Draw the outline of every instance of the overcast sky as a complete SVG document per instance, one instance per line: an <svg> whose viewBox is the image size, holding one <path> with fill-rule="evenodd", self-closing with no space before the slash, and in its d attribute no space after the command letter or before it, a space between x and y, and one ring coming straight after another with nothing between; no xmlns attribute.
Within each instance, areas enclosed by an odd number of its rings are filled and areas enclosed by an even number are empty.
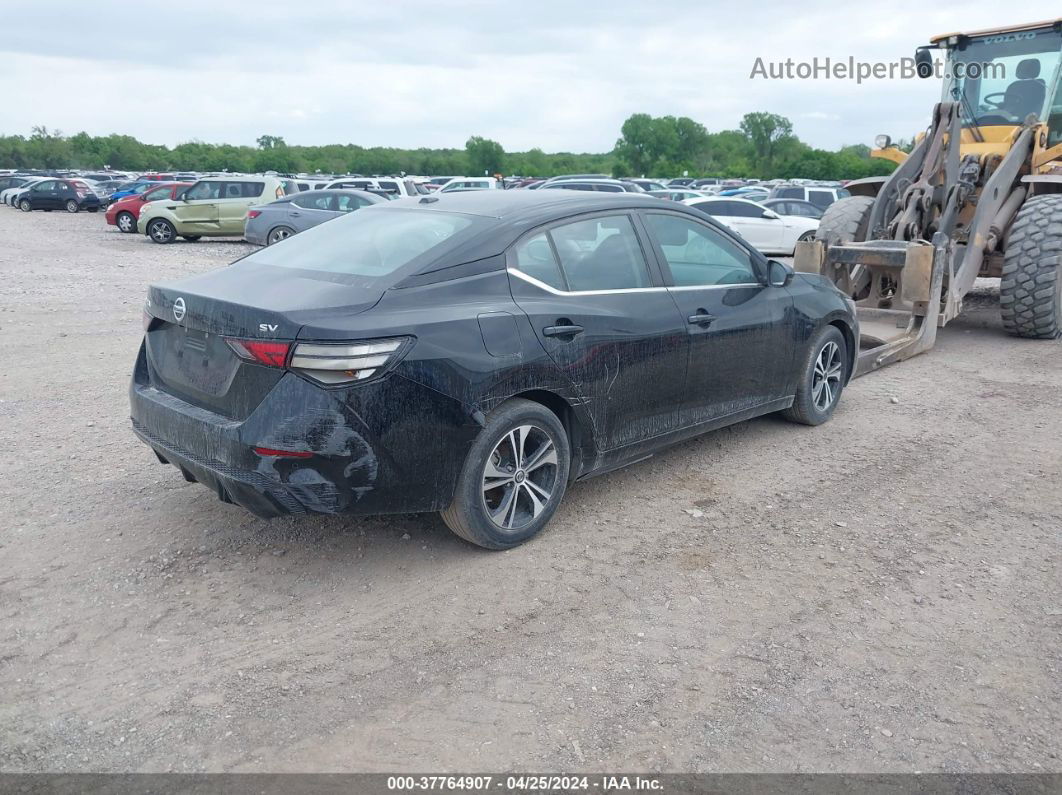
<svg viewBox="0 0 1062 795"><path fill-rule="evenodd" d="M906 138L926 125L940 86L934 80L855 81L749 79L756 57L771 61L823 58L889 61L909 55L932 34L1041 20L1058 14L1057 2L1022 0L894 0L890 3L679 0L225 0L179 0L121 3L110 0L0 1L0 134L28 134L32 125L98 134L117 132L168 145L193 139L251 145L259 134L282 135L288 143L458 147L473 133L498 140L506 150L609 151L630 113L687 115L714 131L735 127L745 112L765 110L790 117L798 137L819 148L870 142L878 132Z"/></svg>

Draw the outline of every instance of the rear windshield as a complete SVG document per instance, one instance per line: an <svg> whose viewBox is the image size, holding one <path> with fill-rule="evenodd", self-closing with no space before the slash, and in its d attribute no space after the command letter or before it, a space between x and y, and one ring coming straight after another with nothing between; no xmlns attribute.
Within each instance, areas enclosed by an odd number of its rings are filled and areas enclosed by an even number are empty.
<svg viewBox="0 0 1062 795"><path fill-rule="evenodd" d="M487 219L442 212L369 208L319 225L249 255L242 262L372 279L389 275L416 260L425 264L435 256L451 249L470 227L485 224Z"/></svg>

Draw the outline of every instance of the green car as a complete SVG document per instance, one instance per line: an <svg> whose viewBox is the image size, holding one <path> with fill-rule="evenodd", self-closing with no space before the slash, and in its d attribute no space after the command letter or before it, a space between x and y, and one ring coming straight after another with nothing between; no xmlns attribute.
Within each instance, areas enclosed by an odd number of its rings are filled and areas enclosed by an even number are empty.
<svg viewBox="0 0 1062 795"><path fill-rule="evenodd" d="M148 236L156 243L164 244L171 243L179 236L191 241L204 237L242 237L248 208L273 201L286 195L283 180L274 176L248 175L203 178L186 190L181 199L169 199L145 203L141 208L137 227L139 232Z"/></svg>

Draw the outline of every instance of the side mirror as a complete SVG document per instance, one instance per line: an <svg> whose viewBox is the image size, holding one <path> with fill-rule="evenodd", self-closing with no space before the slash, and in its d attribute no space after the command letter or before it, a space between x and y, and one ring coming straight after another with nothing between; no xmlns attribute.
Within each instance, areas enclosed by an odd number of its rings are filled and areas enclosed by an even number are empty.
<svg viewBox="0 0 1062 795"><path fill-rule="evenodd" d="M769 209L765 209L762 214L761 217L765 219L775 220L781 218L778 214L773 211Z"/></svg>
<svg viewBox="0 0 1062 795"><path fill-rule="evenodd" d="M924 78L932 77L934 73L934 65L933 58L928 47L918 47L915 52L915 61L916 71L919 77Z"/></svg>
<svg viewBox="0 0 1062 795"><path fill-rule="evenodd" d="M789 285L792 280L794 274L794 270L790 265L774 260L768 260L768 282L771 287L784 287Z"/></svg>

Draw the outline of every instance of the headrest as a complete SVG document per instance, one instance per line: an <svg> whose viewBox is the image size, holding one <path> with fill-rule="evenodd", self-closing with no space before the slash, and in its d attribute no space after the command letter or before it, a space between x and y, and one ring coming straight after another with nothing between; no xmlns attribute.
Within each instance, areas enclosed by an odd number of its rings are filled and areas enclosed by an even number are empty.
<svg viewBox="0 0 1062 795"><path fill-rule="evenodd" d="M681 246L686 245L689 239L689 233L687 225L677 219L673 219L668 217L664 217L654 224L654 229L661 245L676 246Z"/></svg>
<svg viewBox="0 0 1062 795"><path fill-rule="evenodd" d="M1016 75L1017 79L1025 80L1038 78L1040 71L1040 63L1038 59L1032 58L1020 61L1016 69Z"/></svg>

